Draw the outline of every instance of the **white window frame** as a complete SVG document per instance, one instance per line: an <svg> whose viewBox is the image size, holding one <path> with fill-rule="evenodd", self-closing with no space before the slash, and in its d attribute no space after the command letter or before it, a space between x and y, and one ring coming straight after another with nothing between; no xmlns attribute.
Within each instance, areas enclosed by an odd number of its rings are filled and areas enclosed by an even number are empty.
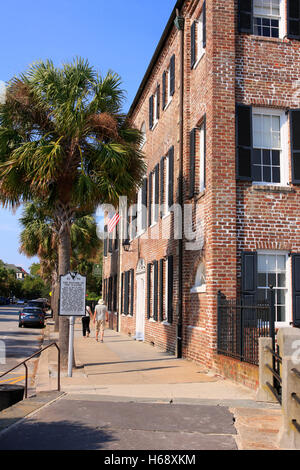
<svg viewBox="0 0 300 470"><path fill-rule="evenodd" d="M261 181L253 181L253 184L259 185L274 186L288 186L289 182L289 165L288 142L288 121L287 116L283 110L268 108L253 107L252 112L252 125L254 128L254 121L253 116L256 114L275 116L280 116L280 137L281 141L280 164L280 173L281 179L280 183L267 182ZM254 129L253 132L253 148L257 148L254 145Z"/></svg>
<svg viewBox="0 0 300 470"><path fill-rule="evenodd" d="M280 12L280 16L279 17L271 15L263 15L256 14L255 9L255 0L254 0L253 7L253 18L263 18L278 19L279 21L279 39L283 39L286 35L286 26L285 28L286 22L286 7L285 9L286 4L286 0L280 0L279 8ZM261 36L258 37L266 38L266 36L259 35ZM275 39L277 38L273 38L271 39Z"/></svg>
<svg viewBox="0 0 300 470"><path fill-rule="evenodd" d="M170 84L171 79L171 75L170 70L171 65L170 64L167 70L167 81L166 79L167 91L166 89L167 102L165 108L166 109L169 105L171 102L173 97L170 92L171 88L171 82Z"/></svg>
<svg viewBox="0 0 300 470"><path fill-rule="evenodd" d="M146 129L146 125L145 121L144 121L141 126L140 130L143 135L143 139L141 143L141 147L140 148L142 149L146 143L147 142Z"/></svg>
<svg viewBox="0 0 300 470"><path fill-rule="evenodd" d="M203 46L203 11L202 11L196 23L197 34L196 49L196 53L197 57L194 67L195 69L196 67L205 53L205 49Z"/></svg>
<svg viewBox="0 0 300 470"><path fill-rule="evenodd" d="M195 284L192 288L190 292L193 293L205 293L206 291L206 282L200 285L198 281L200 276L200 270L205 272L206 269L205 264L203 260L202 259L198 265L195 280Z"/></svg>
<svg viewBox="0 0 300 470"><path fill-rule="evenodd" d="M142 230L142 188L140 188L138 192L137 201L137 233L136 238L138 238L143 232L144 234L144 230Z"/></svg>
<svg viewBox="0 0 300 470"><path fill-rule="evenodd" d="M258 250L257 253L258 256L263 255L268 255L266 256L275 255L285 255L286 259L286 291L287 289L286 298L286 319L284 322L280 322L276 321L275 326L276 328L289 327L293 319L292 306L292 267L291 258L287 251L275 250ZM258 277L258 271L257 274Z"/></svg>
<svg viewBox="0 0 300 470"><path fill-rule="evenodd" d="M165 158L165 168L164 187L164 195L163 214L163 218L165 218L169 216L170 215L169 200L169 158L167 155Z"/></svg>
<svg viewBox="0 0 300 470"><path fill-rule="evenodd" d="M199 176L199 191L200 193L204 191L206 187L205 182L205 132L204 123L202 123L202 124L199 128Z"/></svg>
<svg viewBox="0 0 300 470"><path fill-rule="evenodd" d="M153 103L153 124L152 131L157 124L159 119L158 120L157 106L158 94L158 90L156 90L153 96L154 96Z"/></svg>
<svg viewBox="0 0 300 470"><path fill-rule="evenodd" d="M156 225L159 217L156 218L156 203L157 205L158 201L156 201L156 195L155 191L156 187L156 173L154 170L152 173L152 192L151 196L152 200L151 211L151 222L152 220L151 227L152 227Z"/></svg>

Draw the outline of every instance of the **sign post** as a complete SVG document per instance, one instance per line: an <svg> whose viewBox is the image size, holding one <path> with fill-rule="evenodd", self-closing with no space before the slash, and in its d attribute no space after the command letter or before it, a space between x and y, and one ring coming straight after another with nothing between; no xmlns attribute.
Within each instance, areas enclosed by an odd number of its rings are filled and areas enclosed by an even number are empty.
<svg viewBox="0 0 300 470"><path fill-rule="evenodd" d="M69 317L69 342L68 365L68 377L72 377L73 356L74 334L75 317L81 317L86 315L86 308L85 304L86 296L86 277L76 273L70 272L64 276L60 276L60 291L59 314L60 316Z"/></svg>

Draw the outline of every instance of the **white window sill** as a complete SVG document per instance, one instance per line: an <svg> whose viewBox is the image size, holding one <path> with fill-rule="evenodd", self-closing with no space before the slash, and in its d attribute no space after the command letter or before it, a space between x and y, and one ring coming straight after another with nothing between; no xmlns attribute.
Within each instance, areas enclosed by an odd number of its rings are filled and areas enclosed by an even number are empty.
<svg viewBox="0 0 300 470"><path fill-rule="evenodd" d="M163 321L162 323L161 321L161 324L167 326L171 326L171 323L167 321Z"/></svg>
<svg viewBox="0 0 300 470"><path fill-rule="evenodd" d="M154 223L150 225L150 229L154 228L157 224L158 222L159 221L155 221Z"/></svg>
<svg viewBox="0 0 300 470"><path fill-rule="evenodd" d="M271 191L278 192L295 192L294 188L288 185L285 185L270 183L257 182L253 182L252 185L253 190L260 191L268 191L273 192Z"/></svg>
<svg viewBox="0 0 300 470"><path fill-rule="evenodd" d="M168 101L163 110L166 111L170 105L172 101L173 97L169 96Z"/></svg>
<svg viewBox="0 0 300 470"><path fill-rule="evenodd" d="M158 323L152 318L148 319L149 322L152 323Z"/></svg>
<svg viewBox="0 0 300 470"><path fill-rule="evenodd" d="M162 219L164 219L168 218L171 214L170 210L169 212L168 212L165 214L163 214Z"/></svg>
<svg viewBox="0 0 300 470"><path fill-rule="evenodd" d="M202 285L204 286L194 287L190 290L190 293L206 293L206 285Z"/></svg>
<svg viewBox="0 0 300 470"><path fill-rule="evenodd" d="M147 230L144 230L138 233L137 234L135 238L136 239L140 238L146 231Z"/></svg>
<svg viewBox="0 0 300 470"><path fill-rule="evenodd" d="M151 131L155 131L154 130L158 124L158 120L156 120L153 124L152 129L151 127Z"/></svg>
<svg viewBox="0 0 300 470"><path fill-rule="evenodd" d="M205 49L203 49L200 55L197 59L197 60L194 65L193 68L193 70L195 70L200 62L202 58L205 54Z"/></svg>

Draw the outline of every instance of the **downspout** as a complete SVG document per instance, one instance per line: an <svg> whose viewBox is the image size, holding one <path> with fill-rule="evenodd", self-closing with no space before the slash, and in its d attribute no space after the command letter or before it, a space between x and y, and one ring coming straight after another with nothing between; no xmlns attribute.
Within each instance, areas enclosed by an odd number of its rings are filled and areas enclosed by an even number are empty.
<svg viewBox="0 0 300 470"><path fill-rule="evenodd" d="M177 327L177 339L176 354L178 358L182 358L182 334L183 312L183 238L184 234L183 230L184 220L183 213L184 215L183 198L183 159L184 149L183 145L184 131L184 34L185 18L181 16L179 10L176 8L176 17L174 22L176 27L179 31L180 37L180 97L179 114L180 136L179 161L180 161L178 188L178 197L182 212L182 234L178 242L178 304Z"/></svg>

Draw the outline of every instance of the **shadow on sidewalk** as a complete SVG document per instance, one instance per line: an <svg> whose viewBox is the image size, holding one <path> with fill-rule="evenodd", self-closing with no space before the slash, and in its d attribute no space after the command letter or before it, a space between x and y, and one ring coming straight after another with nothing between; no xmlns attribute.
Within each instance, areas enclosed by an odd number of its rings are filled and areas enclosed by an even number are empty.
<svg viewBox="0 0 300 470"><path fill-rule="evenodd" d="M31 419L13 428L2 434L0 442L0 450L98 450L105 449L106 445L117 440L113 435L113 431L109 431L104 428L91 427L80 422L64 420L60 421L46 422L39 420Z"/></svg>
<svg viewBox="0 0 300 470"><path fill-rule="evenodd" d="M112 375L128 373L143 372L157 370L162 370L166 369L175 368L171 366L169 367L156 367L144 369L135 370L137 369L130 370L116 371L117 372L111 371L107 372L93 373L91 372L87 375L91 376L102 375Z"/></svg>

